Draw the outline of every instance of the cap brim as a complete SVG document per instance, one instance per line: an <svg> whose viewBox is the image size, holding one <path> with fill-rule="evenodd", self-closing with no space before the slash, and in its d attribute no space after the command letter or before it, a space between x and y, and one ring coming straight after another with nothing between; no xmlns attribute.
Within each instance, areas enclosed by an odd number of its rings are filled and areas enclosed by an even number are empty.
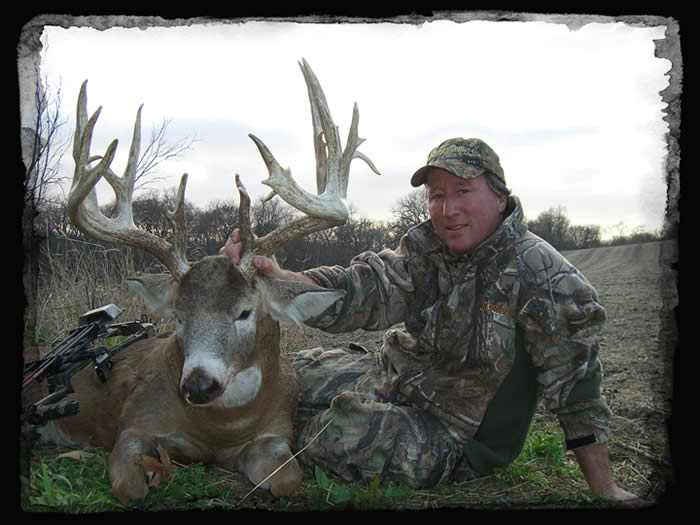
<svg viewBox="0 0 700 525"><path fill-rule="evenodd" d="M431 166L424 166L416 171L411 178L411 185L414 187L418 187L424 184L427 177L428 172L434 167Z"/></svg>
<svg viewBox="0 0 700 525"><path fill-rule="evenodd" d="M486 169L468 164L460 163L458 167L453 163L448 164L444 163L435 162L422 167L415 172L411 178L411 185L414 187L418 187L424 184L430 171L435 168L440 168L458 177L465 179L470 179L475 178L487 172Z"/></svg>

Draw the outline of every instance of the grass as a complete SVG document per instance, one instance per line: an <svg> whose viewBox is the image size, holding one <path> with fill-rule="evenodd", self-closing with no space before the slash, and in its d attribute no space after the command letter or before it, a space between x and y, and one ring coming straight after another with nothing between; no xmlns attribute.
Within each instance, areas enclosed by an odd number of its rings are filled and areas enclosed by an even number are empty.
<svg viewBox="0 0 700 525"><path fill-rule="evenodd" d="M151 489L145 499L127 507L120 504L111 493L107 472L108 452L92 451L78 459L62 456L54 449L43 449L33 457L25 492L24 510L32 512L91 513L133 510L250 509L285 511L365 510L378 509L490 508L537 506L573 506L598 507L606 504L588 490L571 453L565 453L561 446L561 436L556 433L556 422L535 420L522 453L513 464L483 478L457 483L447 483L430 490L415 490L402 485L382 484L378 478L363 483L347 483L340 481L317 467L305 467L302 487L290 498L275 498L260 489L244 499L244 495L252 488L242 475L215 467L200 465L177 465L170 477L158 487Z"/></svg>
<svg viewBox="0 0 700 525"><path fill-rule="evenodd" d="M28 486L25 495L29 498L25 503L25 510L40 511L57 511L75 513L110 511L119 506L110 492L110 485L106 475L107 453L100 453L81 460L55 458L41 456L32 462Z"/></svg>
<svg viewBox="0 0 700 525"><path fill-rule="evenodd" d="M350 485L334 482L320 467L314 466L314 478L317 486L311 490L310 499L310 510L344 509L348 510L391 507L400 503L402 499L406 499L415 495L417 491L406 486L389 484L385 486L381 485L378 476L368 483L354 484Z"/></svg>
<svg viewBox="0 0 700 525"><path fill-rule="evenodd" d="M39 456L32 461L24 506L24 510L36 512L86 513L109 512L124 510L198 509L211 507L213 503L226 497L226 489L219 486L217 472L201 464L175 469L171 477L157 488L150 490L147 497L128 506L122 505L111 492L107 469L109 453L97 450L84 454L79 458L60 456L55 457Z"/></svg>

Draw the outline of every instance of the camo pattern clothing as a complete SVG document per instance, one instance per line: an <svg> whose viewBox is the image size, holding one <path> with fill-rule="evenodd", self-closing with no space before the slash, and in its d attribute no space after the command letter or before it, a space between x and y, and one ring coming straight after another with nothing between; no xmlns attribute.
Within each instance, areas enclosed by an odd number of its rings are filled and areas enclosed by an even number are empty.
<svg viewBox="0 0 700 525"><path fill-rule="evenodd" d="M439 239L428 221L413 228L403 237L397 249L362 253L347 267L322 267L304 272L324 287L345 290L346 296L308 324L335 333L358 329L386 331L382 347L377 352L355 346L349 349L310 349L290 355L301 385L296 434L302 461L320 466L349 481L376 477L423 489L450 479L462 480L486 474L514 460L521 451L536 405L541 400L559 419L569 448L609 440L609 410L599 391L602 371L598 358L598 334L606 319L596 292L583 275L547 243L526 229L519 200L511 195L506 218L494 234L466 255L453 256Z"/></svg>

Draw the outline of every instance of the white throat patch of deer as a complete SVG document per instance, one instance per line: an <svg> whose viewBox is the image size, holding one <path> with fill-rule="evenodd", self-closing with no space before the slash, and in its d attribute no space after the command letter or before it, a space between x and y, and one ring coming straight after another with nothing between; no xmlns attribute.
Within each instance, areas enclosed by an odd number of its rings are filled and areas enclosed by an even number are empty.
<svg viewBox="0 0 700 525"><path fill-rule="evenodd" d="M143 455L158 458L158 448L181 462L207 461L242 471L255 486L291 458L292 420L299 394L294 372L279 349L279 322L301 322L320 313L343 297L343 292L270 279L256 273L250 258L257 254L269 256L299 237L344 223L349 215L345 200L351 160L361 158L376 172L370 160L356 150L362 141L357 134L359 113L355 104L347 143L343 149L320 85L304 60L300 64L309 92L317 170L317 195L308 193L296 184L288 170L282 168L261 140L251 135L268 169L269 177L263 181L273 192L305 215L258 239L252 233L249 210L250 200L238 174L235 178L240 197L239 227L242 234L242 263L235 268L225 256L209 256L194 262L187 261L184 198L187 175L182 176L175 209L167 212L172 235L165 240L134 226L131 204L136 166L139 157L141 107L137 115L125 174L117 176L110 167L117 144L115 140L100 157L90 155L90 142L100 109L87 119L86 81L80 90L73 150L75 170L67 207L70 219L86 236L148 251L163 264L169 273L130 276L129 286L143 295L152 310L175 317L176 333L166 339L153 338L140 341L115 356L111 377L103 385L88 367L73 378L74 396L80 403L79 414L50 422L52 432L71 444L86 443L111 449L109 473L113 491L122 502L145 496L148 490L143 467ZM301 469L294 458L261 485L277 496L290 495L301 482ZM116 197L117 218L108 219L100 212L94 187L102 176L113 187Z"/></svg>

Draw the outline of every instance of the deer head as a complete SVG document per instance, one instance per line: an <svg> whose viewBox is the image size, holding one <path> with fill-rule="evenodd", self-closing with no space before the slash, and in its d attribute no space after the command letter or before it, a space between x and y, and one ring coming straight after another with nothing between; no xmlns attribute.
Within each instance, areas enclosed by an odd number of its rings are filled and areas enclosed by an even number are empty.
<svg viewBox="0 0 700 525"><path fill-rule="evenodd" d="M349 217L346 196L350 164L353 158L361 158L378 174L371 161L357 150L362 141L357 134L359 114L356 104L345 150L341 146L337 128L331 118L325 97L316 77L304 60L300 64L307 86L311 106L316 163L317 195L312 195L297 185L288 169L282 168L262 141L250 134L268 168L269 176L263 183L273 188L268 198L277 195L305 215L258 239L252 233L249 196L239 176L234 176L240 196L239 219L243 247L241 264L236 268L223 256L208 257L193 263L187 262L184 202L187 173L182 176L174 210L165 212L172 226L172 237L168 241L134 226L131 204L140 145L141 107L137 113L128 160L123 176L117 176L110 168L118 142L113 141L102 156L90 156L91 137L101 108L87 119L86 80L80 92L73 152L75 171L67 206L71 222L87 236L144 250L157 258L169 270L167 274L141 275L128 278L129 285L143 295L151 309L176 319L176 336L183 358L180 388L185 400L194 405L239 406L258 390L263 363L263 341L271 331L278 330L276 321L299 323L320 313L340 298L344 293L292 282L273 280L257 274L251 260L255 254L270 256L299 237L344 223ZM116 219L107 218L99 210L94 186L104 176L116 194ZM279 354L279 346L267 353Z"/></svg>

